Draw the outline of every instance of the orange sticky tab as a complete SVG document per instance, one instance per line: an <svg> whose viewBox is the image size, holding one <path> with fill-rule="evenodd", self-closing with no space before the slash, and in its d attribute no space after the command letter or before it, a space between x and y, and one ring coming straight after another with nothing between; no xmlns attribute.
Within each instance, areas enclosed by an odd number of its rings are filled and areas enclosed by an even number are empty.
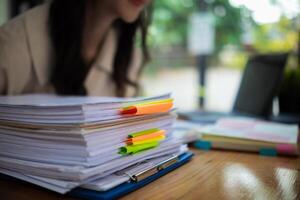
<svg viewBox="0 0 300 200"><path fill-rule="evenodd" d="M139 145L148 143L157 142L165 139L165 136L163 135L155 137L149 139L138 141L130 141L126 142L128 146L129 145Z"/></svg>
<svg viewBox="0 0 300 200"><path fill-rule="evenodd" d="M156 137L165 136L165 131L163 130L162 130L149 134L143 135L136 137L131 138L126 141L128 141L132 142L137 141L141 141L154 138Z"/></svg>
<svg viewBox="0 0 300 200"><path fill-rule="evenodd" d="M139 105L135 106L131 106L126 108L121 111L121 114L126 114L139 115L152 114L157 113L168 112L173 106L173 102L163 102L165 103L151 104Z"/></svg>

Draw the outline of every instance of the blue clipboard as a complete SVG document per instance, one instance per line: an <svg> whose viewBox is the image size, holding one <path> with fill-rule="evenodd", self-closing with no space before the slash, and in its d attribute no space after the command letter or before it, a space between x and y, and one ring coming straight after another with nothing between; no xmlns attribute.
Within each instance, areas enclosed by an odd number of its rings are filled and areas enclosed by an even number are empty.
<svg viewBox="0 0 300 200"><path fill-rule="evenodd" d="M185 164L189 161L190 161L194 154L191 152L188 152L181 154L178 158L177 162L159 171L155 174L148 177L138 182L127 182L120 185L107 191L101 192L93 190L85 189L81 188L77 188L73 190L66 194L70 196L75 197L82 199L95 200L105 200L116 199L127 194L136 190L152 182L157 179L174 170ZM0 174L0 178L4 180L9 180L23 182L25 181L23 181L10 176L4 174Z"/></svg>
<svg viewBox="0 0 300 200"><path fill-rule="evenodd" d="M190 161L193 156L193 153L189 152L182 154L178 157L178 161L175 163L161 170L155 174L138 182L130 182L124 183L118 186L107 191L102 192L86 189L81 188L77 188L68 193L69 196L76 197L81 199L96 200L105 200L116 199L127 194L136 190L152 182L157 179L174 170L185 164L189 161Z"/></svg>

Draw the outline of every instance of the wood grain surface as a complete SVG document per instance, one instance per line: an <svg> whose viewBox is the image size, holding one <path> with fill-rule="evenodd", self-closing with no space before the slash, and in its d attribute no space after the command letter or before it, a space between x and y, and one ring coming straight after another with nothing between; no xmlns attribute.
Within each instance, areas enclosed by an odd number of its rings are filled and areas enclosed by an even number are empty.
<svg viewBox="0 0 300 200"><path fill-rule="evenodd" d="M226 199L230 200L241 199L300 199L300 159L291 157L269 157L261 156L257 154L220 151L212 151L206 152L193 149L195 155L191 162L144 187L134 192L123 197L122 200L161 199ZM6 181L0 180L0 200L11 200L30 200L34 199L49 200L60 199L71 200L72 198L54 193L42 188L25 183L18 183L11 181Z"/></svg>

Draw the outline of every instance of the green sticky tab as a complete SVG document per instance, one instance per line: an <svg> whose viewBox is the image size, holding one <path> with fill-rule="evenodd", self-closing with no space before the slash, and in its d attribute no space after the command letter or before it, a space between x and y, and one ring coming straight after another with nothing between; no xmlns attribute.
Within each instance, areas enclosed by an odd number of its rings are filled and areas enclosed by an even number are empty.
<svg viewBox="0 0 300 200"><path fill-rule="evenodd" d="M130 134L127 136L130 138L138 137L139 136L153 133L158 131L161 129L155 128L151 129L149 129L142 131Z"/></svg>
<svg viewBox="0 0 300 200"><path fill-rule="evenodd" d="M134 154L138 152L158 146L159 142L155 141L157 142L153 142L139 145L133 145L122 147L120 149L119 154L124 154L122 155L129 154Z"/></svg>
<svg viewBox="0 0 300 200"><path fill-rule="evenodd" d="M199 97L205 97L205 87L200 86L199 91Z"/></svg>

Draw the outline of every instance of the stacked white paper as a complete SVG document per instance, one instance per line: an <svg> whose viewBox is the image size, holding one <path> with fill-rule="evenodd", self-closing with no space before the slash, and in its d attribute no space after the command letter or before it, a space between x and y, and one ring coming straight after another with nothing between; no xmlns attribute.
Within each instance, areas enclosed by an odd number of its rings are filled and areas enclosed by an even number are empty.
<svg viewBox="0 0 300 200"><path fill-rule="evenodd" d="M148 98L134 98L130 99L93 97L62 97L47 95L29 95L21 96L0 97L0 172L27 181L37 184L60 193L65 193L78 186L112 174L127 167L149 159L179 153L181 144L171 136L173 122L175 118L174 114L168 112L145 115L125 116L120 115L120 108L129 103L143 102L167 99L171 95L165 95ZM135 154L126 156L119 154L120 147L124 146L124 142L129 134L152 128L158 128L166 131L166 139L162 141L158 147Z"/></svg>

